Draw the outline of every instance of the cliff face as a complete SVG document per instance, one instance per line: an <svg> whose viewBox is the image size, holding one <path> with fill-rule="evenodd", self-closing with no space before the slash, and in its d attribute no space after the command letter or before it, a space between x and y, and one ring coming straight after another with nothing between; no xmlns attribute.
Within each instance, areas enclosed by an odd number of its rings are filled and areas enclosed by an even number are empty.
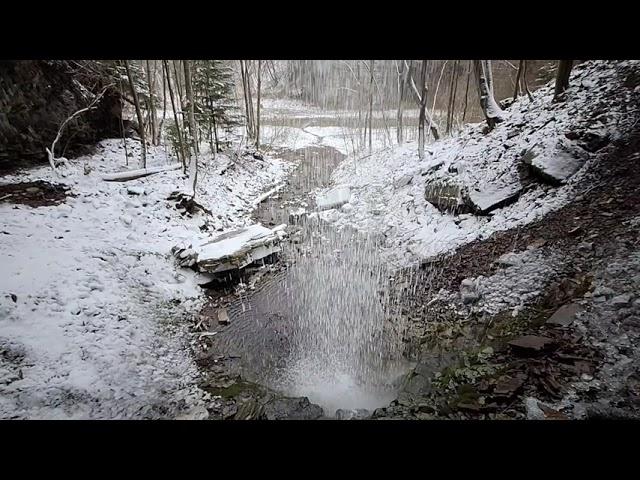
<svg viewBox="0 0 640 480"><path fill-rule="evenodd" d="M97 62L43 61L0 61L0 170L6 170L46 161L45 147L50 146L62 122L74 112L88 105L96 93L110 82L106 68ZM118 92L116 88L105 93L95 109L84 113L70 122L57 146L57 154L70 157L86 152L101 139L120 135L121 102Z"/></svg>

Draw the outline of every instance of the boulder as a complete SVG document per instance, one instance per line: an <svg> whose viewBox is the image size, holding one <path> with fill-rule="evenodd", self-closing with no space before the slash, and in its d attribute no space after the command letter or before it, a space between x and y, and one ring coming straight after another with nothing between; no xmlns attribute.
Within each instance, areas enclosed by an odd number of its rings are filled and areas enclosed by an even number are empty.
<svg viewBox="0 0 640 480"><path fill-rule="evenodd" d="M468 213L470 210L463 199L461 186L452 182L444 181L435 181L425 185L425 199L443 213Z"/></svg>

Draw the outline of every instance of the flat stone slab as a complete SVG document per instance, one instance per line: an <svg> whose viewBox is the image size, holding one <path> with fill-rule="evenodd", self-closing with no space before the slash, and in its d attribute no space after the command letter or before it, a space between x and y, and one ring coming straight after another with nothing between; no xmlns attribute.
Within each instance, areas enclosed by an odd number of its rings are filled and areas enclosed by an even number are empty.
<svg viewBox="0 0 640 480"><path fill-rule="evenodd" d="M174 247L173 252L181 266L190 266L197 265L199 271L215 274L236 269L241 269L254 262L281 250L279 243L286 235L286 224L270 229L259 224L255 224L250 226L222 233L213 237L197 241L192 244Z"/></svg>
<svg viewBox="0 0 640 480"><path fill-rule="evenodd" d="M547 337L532 335L527 335L516 338L508 343L514 350L523 353L537 353L542 351L552 345L554 341Z"/></svg>
<svg viewBox="0 0 640 480"><path fill-rule="evenodd" d="M581 306L574 303L564 305L557 310L546 322L548 324L560 326L567 326L571 324L575 318L576 314L582 310Z"/></svg>
<svg viewBox="0 0 640 480"><path fill-rule="evenodd" d="M476 214L485 215L492 211L506 206L517 201L523 189L521 183L513 183L505 185L486 185L477 190L471 189L466 195L465 201Z"/></svg>

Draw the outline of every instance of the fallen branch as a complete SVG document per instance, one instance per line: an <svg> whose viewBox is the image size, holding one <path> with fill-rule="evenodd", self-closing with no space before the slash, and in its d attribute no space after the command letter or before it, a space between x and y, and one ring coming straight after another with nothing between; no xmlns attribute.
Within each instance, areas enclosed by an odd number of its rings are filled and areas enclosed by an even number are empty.
<svg viewBox="0 0 640 480"><path fill-rule="evenodd" d="M103 175L102 179L105 181L127 181L158 173L166 171L178 170L178 169L182 168L182 164L174 164L174 165L163 167L146 168L121 172L117 173Z"/></svg>
<svg viewBox="0 0 640 480"><path fill-rule="evenodd" d="M254 207L258 205L272 195L277 192L285 186L285 183L283 183L279 185L260 196L253 202Z"/></svg>

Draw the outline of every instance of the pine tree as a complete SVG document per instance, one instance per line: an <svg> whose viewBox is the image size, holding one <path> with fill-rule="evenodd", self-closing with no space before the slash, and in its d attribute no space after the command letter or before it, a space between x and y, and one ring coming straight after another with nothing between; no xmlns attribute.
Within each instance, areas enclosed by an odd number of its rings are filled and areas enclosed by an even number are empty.
<svg viewBox="0 0 640 480"><path fill-rule="evenodd" d="M234 93L235 86L232 67L226 62L222 60L202 60L194 62L192 77L194 91L195 113L200 130L201 137L208 139L213 152L221 151L222 143L220 137L221 131L230 132L233 127L241 124L239 108L236 104Z"/></svg>

